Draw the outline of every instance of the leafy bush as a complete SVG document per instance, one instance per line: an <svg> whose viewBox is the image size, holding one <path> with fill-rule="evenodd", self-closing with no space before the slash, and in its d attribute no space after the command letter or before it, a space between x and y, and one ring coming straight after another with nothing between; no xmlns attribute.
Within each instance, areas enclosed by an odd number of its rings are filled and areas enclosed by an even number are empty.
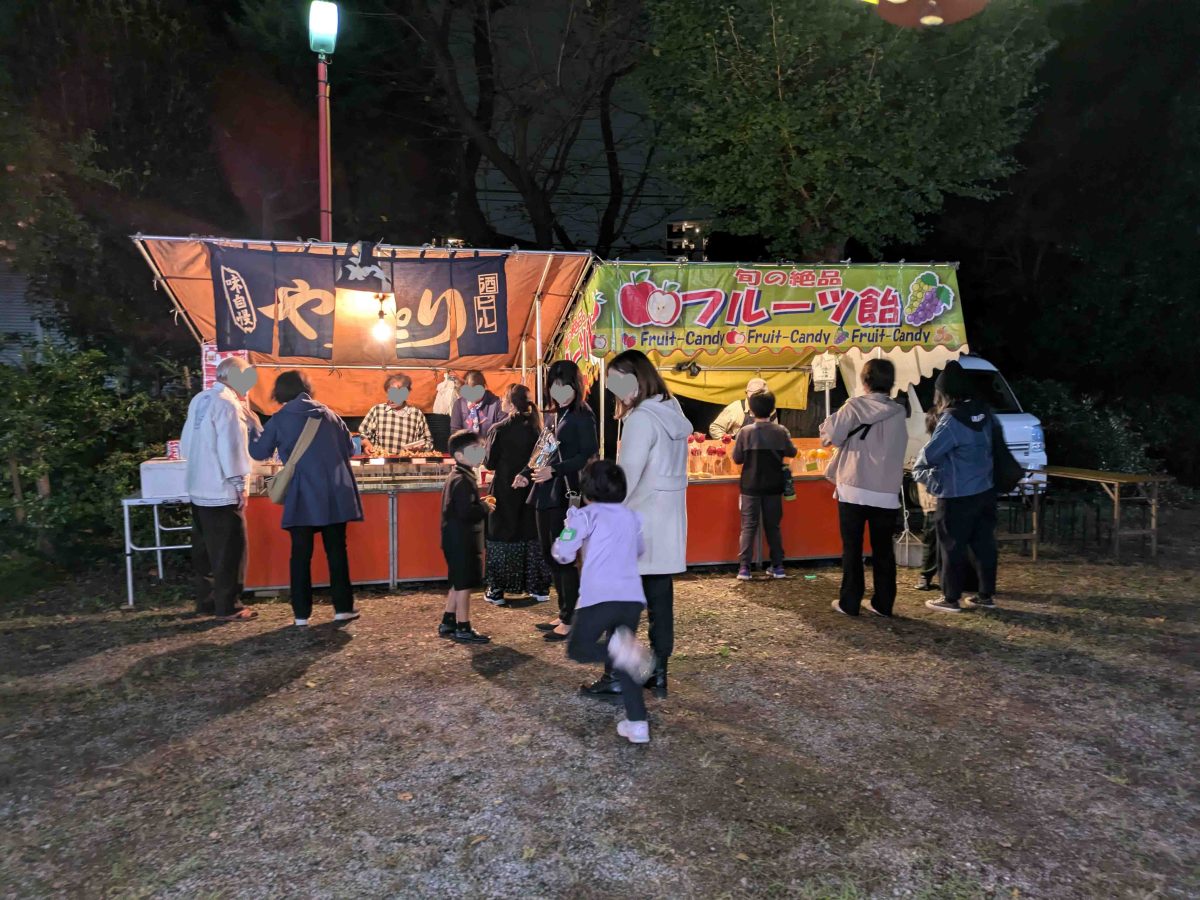
<svg viewBox="0 0 1200 900"><path fill-rule="evenodd" d="M18 367L0 367L0 387L6 402L0 406L0 461L6 470L0 494L0 543L11 551L35 552L64 564L77 565L117 547L120 524L119 499L136 489L140 461L162 453L165 441L178 433L186 411L186 398L155 396L144 390L121 390L122 376L97 352L78 352L46 346Z"/></svg>
<svg viewBox="0 0 1200 900"><path fill-rule="evenodd" d="M1147 438L1123 411L1113 405L1103 405L1094 397L1081 394L1065 383L1052 380L1030 380L1014 382L1014 388L1024 408L1040 418L1044 429L1050 464L1116 471L1144 472L1157 470L1162 466L1149 455Z"/></svg>

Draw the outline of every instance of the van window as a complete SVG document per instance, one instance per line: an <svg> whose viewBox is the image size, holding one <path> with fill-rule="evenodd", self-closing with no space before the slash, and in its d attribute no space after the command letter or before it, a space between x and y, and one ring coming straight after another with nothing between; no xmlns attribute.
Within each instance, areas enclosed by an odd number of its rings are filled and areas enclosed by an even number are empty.
<svg viewBox="0 0 1200 900"><path fill-rule="evenodd" d="M963 370L974 387L975 397L982 401L998 413L1018 413L1022 411L1020 406L1003 376L998 371L978 370ZM915 386L916 394L923 410L929 410L933 407L935 387L935 378L924 377Z"/></svg>
<svg viewBox="0 0 1200 900"><path fill-rule="evenodd" d="M994 411L998 413L1018 413L1022 411L1016 399L1004 378L998 371L967 370L967 374L970 378L975 388L976 397L984 402Z"/></svg>

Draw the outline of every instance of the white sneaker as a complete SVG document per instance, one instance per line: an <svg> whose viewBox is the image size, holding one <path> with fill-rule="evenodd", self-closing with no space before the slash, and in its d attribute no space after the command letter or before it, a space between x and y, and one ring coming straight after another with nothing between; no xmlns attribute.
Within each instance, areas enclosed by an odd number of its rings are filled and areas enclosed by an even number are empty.
<svg viewBox="0 0 1200 900"><path fill-rule="evenodd" d="M617 731L619 735L626 738L630 743L639 744L650 743L649 725L647 720L637 721L621 720L617 726Z"/></svg>
<svg viewBox="0 0 1200 900"><path fill-rule="evenodd" d="M307 627L309 623L307 619L295 619L293 624L297 627Z"/></svg>
<svg viewBox="0 0 1200 900"><path fill-rule="evenodd" d="M649 650L639 643L635 635L627 628L623 626L616 629L608 644L609 654L615 668L627 673L637 683L644 683L654 671L654 659Z"/></svg>
<svg viewBox="0 0 1200 900"><path fill-rule="evenodd" d="M543 595L541 594L533 594L532 597L537 603L545 603L549 602L550 598L548 594Z"/></svg>
<svg viewBox="0 0 1200 900"><path fill-rule="evenodd" d="M333 621L340 622L352 621L360 617L361 613L357 611L352 612L336 613Z"/></svg>

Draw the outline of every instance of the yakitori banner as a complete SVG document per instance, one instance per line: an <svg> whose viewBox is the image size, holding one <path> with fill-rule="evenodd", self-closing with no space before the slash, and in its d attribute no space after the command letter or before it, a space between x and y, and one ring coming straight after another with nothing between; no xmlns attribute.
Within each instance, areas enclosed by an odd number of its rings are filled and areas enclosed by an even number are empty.
<svg viewBox="0 0 1200 900"><path fill-rule="evenodd" d="M211 257L216 345L219 351L252 351L271 354L277 345L279 357L332 359L335 333L356 335L354 325L359 318L372 325L380 308L395 332L395 358L449 360L452 340L457 343L457 356L503 355L509 352L508 301L504 255L398 259L374 255L374 246L364 243L351 245L343 257L269 250L214 246ZM346 314L345 328L334 326L339 310ZM383 298L381 308L371 297Z"/></svg>
<svg viewBox="0 0 1200 900"><path fill-rule="evenodd" d="M571 352L587 340L596 356L633 348L666 356L675 353L772 350L843 350L852 347L912 348L957 347L967 342L955 268L949 265L852 265L830 266L699 264L622 264L596 266L572 323Z"/></svg>

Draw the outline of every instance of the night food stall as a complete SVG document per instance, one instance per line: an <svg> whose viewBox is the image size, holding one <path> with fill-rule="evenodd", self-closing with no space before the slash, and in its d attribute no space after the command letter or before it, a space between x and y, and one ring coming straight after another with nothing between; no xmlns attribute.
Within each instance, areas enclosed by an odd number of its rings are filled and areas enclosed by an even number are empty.
<svg viewBox="0 0 1200 900"><path fill-rule="evenodd" d="M257 366L260 378L248 397L253 407L267 415L276 408L269 395L277 372L299 368L311 380L316 398L344 417L358 417L384 398L384 374L402 371L413 379L409 402L428 411L443 372L484 371L495 394L517 380L542 392L541 360L594 258L588 253L408 248L385 245L137 236L132 237L183 322L208 356L237 352ZM433 453L410 457L354 460L365 520L348 525L347 539L352 577L356 584L444 578L446 573L439 541L440 493L449 462ZM266 498L262 480L274 470L269 465L256 465L247 510L248 540L247 590L287 587L290 541L280 524L283 509ZM313 556L314 585L328 583L324 553Z"/></svg>
<svg viewBox="0 0 1200 900"><path fill-rule="evenodd" d="M747 380L759 376L767 381L780 406L803 410L810 401L810 384L823 391L827 412L835 366L846 385L858 385L858 373L867 358L886 357L897 366L897 391L903 391L968 349L954 264L780 265L663 262L659 263L597 263L553 348L554 355L575 360L603 385L605 360L626 349L641 349L657 364L671 391L681 396L723 405L744 398ZM729 456L729 444L696 433L689 444L688 563L698 565L737 562L739 529L737 468ZM786 553L791 560L840 556L838 519L832 486L823 476L831 455L815 438L795 438L800 453L793 464L797 498L785 507L783 534ZM908 427L924 433L924 422L909 418Z"/></svg>

